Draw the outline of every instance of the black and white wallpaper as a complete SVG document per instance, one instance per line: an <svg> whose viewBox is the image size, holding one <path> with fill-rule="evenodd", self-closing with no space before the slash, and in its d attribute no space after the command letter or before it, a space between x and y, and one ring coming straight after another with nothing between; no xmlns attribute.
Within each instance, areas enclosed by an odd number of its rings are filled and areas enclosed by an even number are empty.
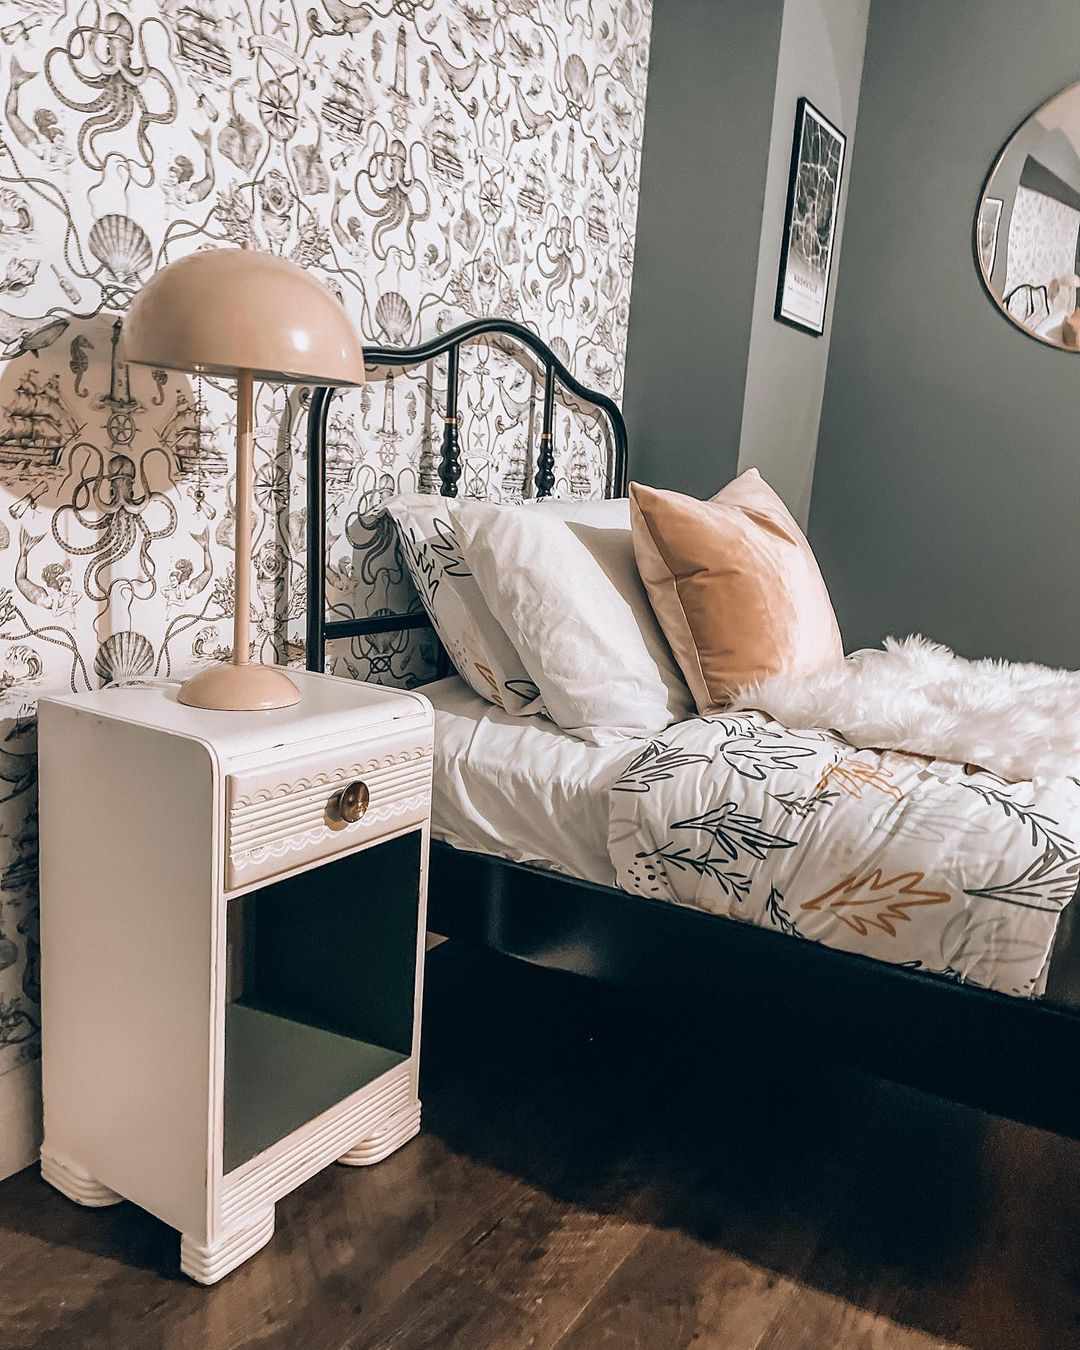
<svg viewBox="0 0 1080 1350"><path fill-rule="evenodd" d="M629 305L652 0L165 0L8 0L0 12L0 718L0 1074L38 1054L35 700L44 692L90 690L108 682L179 675L228 653L231 634L234 405L229 386L125 365L117 349L124 311L154 269L199 247L251 244L310 266L341 299L367 343L410 344L474 315L504 315L533 325L586 383L620 397ZM445 374L438 365L373 381L336 404L329 446L331 603L342 613L409 603L393 542L370 512L388 494L434 482ZM303 447L305 391L262 386L257 404L255 648L264 659L301 660L305 596ZM462 365L463 490L473 495L520 496L532 471L539 395L531 370L496 346L478 347ZM607 450L598 423L561 407L557 421L559 492L594 494ZM404 680L423 655L392 634L377 645L349 644L334 655L335 669L362 677Z"/></svg>

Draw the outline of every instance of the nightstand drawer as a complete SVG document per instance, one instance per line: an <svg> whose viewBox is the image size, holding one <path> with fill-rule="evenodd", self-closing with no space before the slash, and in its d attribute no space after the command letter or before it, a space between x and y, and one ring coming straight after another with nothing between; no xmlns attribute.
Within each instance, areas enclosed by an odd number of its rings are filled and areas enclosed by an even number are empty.
<svg viewBox="0 0 1080 1350"><path fill-rule="evenodd" d="M337 752L325 752L226 777L226 889L246 886L426 820L429 808L432 766L431 742L416 730Z"/></svg>

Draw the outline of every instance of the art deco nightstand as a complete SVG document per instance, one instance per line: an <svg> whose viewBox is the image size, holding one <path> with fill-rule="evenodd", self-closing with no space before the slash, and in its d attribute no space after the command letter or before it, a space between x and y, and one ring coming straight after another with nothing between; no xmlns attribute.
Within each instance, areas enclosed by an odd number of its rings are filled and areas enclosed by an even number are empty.
<svg viewBox="0 0 1080 1350"><path fill-rule="evenodd" d="M41 1174L72 1200L95 1207L128 1198L181 1232L181 1269L201 1284L213 1283L265 1244L273 1234L275 1202L329 1162L367 1164L379 1161L419 1131L418 1062L432 755L432 712L422 695L294 671L303 696L298 706L269 712L212 712L179 704L176 685L106 690L83 696L41 700L39 717L45 1134Z"/></svg>

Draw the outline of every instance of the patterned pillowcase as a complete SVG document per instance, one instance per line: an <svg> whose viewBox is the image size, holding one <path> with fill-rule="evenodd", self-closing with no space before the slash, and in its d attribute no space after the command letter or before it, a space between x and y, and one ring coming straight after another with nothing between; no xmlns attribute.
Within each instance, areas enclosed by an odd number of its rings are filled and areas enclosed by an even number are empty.
<svg viewBox="0 0 1080 1350"><path fill-rule="evenodd" d="M515 716L544 712L539 691L500 625L496 621L462 558L453 523L450 500L437 495L415 493L396 496L383 505L397 527L401 553L419 596L456 670L477 694Z"/></svg>

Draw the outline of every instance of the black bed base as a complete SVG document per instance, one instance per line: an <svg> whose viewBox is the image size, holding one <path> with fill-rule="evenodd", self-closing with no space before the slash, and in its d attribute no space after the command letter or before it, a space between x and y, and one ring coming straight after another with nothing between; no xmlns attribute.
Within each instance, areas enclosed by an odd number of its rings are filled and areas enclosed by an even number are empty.
<svg viewBox="0 0 1080 1350"><path fill-rule="evenodd" d="M471 942L539 966L576 973L621 988L677 1017L684 1012L695 1036L762 1043L762 1052L774 1058L839 1058L881 1076L1080 1139L1080 1014L1035 1000L1020 999L835 950L769 930L435 843L430 850L429 928L449 938ZM719 1059L701 1072L723 1072Z"/></svg>

